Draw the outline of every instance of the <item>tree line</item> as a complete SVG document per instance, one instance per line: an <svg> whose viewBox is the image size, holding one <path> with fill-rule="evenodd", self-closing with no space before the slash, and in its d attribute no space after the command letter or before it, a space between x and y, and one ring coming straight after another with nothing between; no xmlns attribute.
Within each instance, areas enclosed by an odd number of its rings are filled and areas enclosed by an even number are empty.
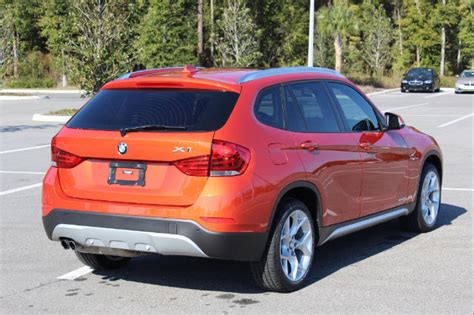
<svg viewBox="0 0 474 315"><path fill-rule="evenodd" d="M0 60L3 85L39 80L55 83L61 76L91 93L98 90L102 84L124 73L138 69L181 65L187 63L212 67L280 67L306 64L309 20L309 0L43 0L0 0ZM314 54L315 65L333 68L346 74L359 73L375 76L397 76L414 66L434 67L441 75L454 75L466 68L474 68L474 0L316 0Z"/></svg>

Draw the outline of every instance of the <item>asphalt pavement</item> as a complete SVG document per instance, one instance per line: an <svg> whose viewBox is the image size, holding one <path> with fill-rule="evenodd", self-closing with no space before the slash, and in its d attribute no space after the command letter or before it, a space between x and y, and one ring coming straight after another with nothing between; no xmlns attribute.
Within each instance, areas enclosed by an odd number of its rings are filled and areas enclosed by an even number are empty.
<svg viewBox="0 0 474 315"><path fill-rule="evenodd" d="M74 94L56 94L37 100L0 101L0 313L8 314L25 313L144 313L187 314L210 313L214 314L243 313L271 314L288 313L453 313L472 314L474 310L473 211L474 181L473 177L474 153L474 95L455 95L452 89L433 94L392 92L370 96L381 110L399 113L408 125L412 125L436 138L444 152L444 177L442 202L438 227L432 233L414 234L400 230L397 220L329 242L316 250L315 262L308 285L300 291L288 294L262 292L254 286L248 266L244 263L183 257L147 256L134 259L126 268L114 271L92 271L84 267L71 251L64 251L59 244L48 240L44 232L41 220L41 180L50 164L50 139L60 128L62 124L33 122L32 115L62 108L80 107L86 100Z"/></svg>

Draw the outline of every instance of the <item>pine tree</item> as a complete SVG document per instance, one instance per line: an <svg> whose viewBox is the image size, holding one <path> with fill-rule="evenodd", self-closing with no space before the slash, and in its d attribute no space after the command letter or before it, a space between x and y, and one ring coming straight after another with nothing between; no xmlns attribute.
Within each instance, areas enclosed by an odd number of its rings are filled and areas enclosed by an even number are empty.
<svg viewBox="0 0 474 315"><path fill-rule="evenodd" d="M89 94L97 92L103 84L130 70L134 63L135 59L133 47L130 45L135 35L133 26L138 16L138 6L133 2L126 0L98 0L94 1L78 0L67 2L56 0L46 2L44 19L41 23L44 28L42 33L48 37L48 44L54 54L68 64L66 69L76 83ZM51 23L50 27L45 27L47 23Z"/></svg>
<svg viewBox="0 0 474 315"><path fill-rule="evenodd" d="M342 64L344 51L343 49L344 43L357 26L353 13L347 0L334 0L332 7L324 7L319 10L317 23L322 25L321 31L332 36L334 41L335 59L335 69L340 72L342 69Z"/></svg>
<svg viewBox="0 0 474 315"><path fill-rule="evenodd" d="M360 57L364 60L371 72L372 73L383 74L384 69L391 59L391 44L393 37L393 32L391 23L385 12L385 11L381 5L377 6L370 1L365 0L362 6L360 12L361 15L359 24L364 26L361 33L361 44Z"/></svg>
<svg viewBox="0 0 474 315"><path fill-rule="evenodd" d="M458 37L459 43L458 62L458 68L462 68L461 67L463 63L470 65L470 69L474 69L474 8L474 4L472 0L468 0L463 3L462 10L462 18L459 27L459 32ZM462 69L458 69L459 72Z"/></svg>
<svg viewBox="0 0 474 315"><path fill-rule="evenodd" d="M139 35L138 39L135 43L135 47L138 53L139 62L148 68L183 65L188 63L197 64L197 22L197 5L195 1L187 0L151 0L147 12L138 28Z"/></svg>
<svg viewBox="0 0 474 315"><path fill-rule="evenodd" d="M249 67L257 64L261 55L259 51L258 38L258 31L254 22L250 14L250 10L245 5L244 0L228 0L227 5L222 11L221 18L216 22L220 32L216 48L218 55L217 60L220 65L226 67Z"/></svg>
<svg viewBox="0 0 474 315"><path fill-rule="evenodd" d="M431 66L433 67L439 63L439 45L438 34L432 30L434 30L433 7L428 0L404 0L404 16L401 21L405 36L404 46L414 55L414 58L409 58L415 66Z"/></svg>

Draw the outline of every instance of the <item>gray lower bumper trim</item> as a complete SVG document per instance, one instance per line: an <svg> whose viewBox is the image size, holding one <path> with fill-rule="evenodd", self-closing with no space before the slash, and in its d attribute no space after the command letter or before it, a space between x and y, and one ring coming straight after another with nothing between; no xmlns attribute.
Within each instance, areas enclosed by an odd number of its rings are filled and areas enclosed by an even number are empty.
<svg viewBox="0 0 474 315"><path fill-rule="evenodd" d="M202 257L209 257L190 239L182 235L126 230L66 224L59 224L53 229L52 239L58 241L62 238L68 238L85 247L99 247L151 253L158 253L164 255L176 255Z"/></svg>
<svg viewBox="0 0 474 315"><path fill-rule="evenodd" d="M330 234L320 245L321 245L330 240L338 238L349 234L384 222L409 214L409 209L405 208L400 208L390 211L378 214L362 220L339 227L334 230Z"/></svg>

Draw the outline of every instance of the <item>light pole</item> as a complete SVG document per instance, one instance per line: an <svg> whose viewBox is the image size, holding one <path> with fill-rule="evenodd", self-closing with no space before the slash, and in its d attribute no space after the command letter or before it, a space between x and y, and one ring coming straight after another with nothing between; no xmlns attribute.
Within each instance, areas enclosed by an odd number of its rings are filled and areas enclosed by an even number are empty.
<svg viewBox="0 0 474 315"><path fill-rule="evenodd" d="M310 4L309 25L309 31L308 52L308 58L307 56L308 63L308 67L313 67L313 53L314 33L314 0L310 0Z"/></svg>

